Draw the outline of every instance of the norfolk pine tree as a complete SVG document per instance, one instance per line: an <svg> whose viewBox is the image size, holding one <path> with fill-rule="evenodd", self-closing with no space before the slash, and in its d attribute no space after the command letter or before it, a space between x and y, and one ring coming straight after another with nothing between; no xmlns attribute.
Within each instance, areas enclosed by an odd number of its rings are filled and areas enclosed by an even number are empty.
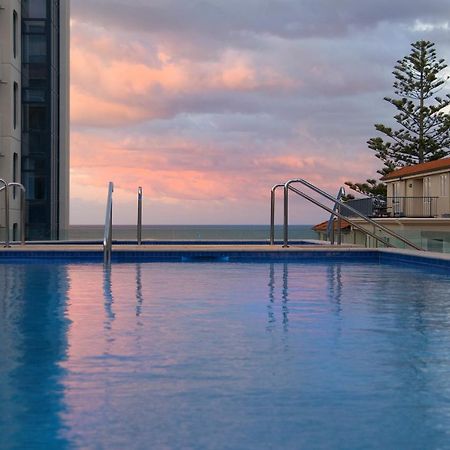
<svg viewBox="0 0 450 450"><path fill-rule="evenodd" d="M398 168L439 159L450 154L450 115L444 111L450 104L450 94L441 97L437 95L449 77L444 78L441 74L447 66L443 59L437 59L434 44L428 41L418 41L412 44L412 49L410 54L397 62L393 72L395 79L393 86L397 98L387 97L383 98L397 109L397 114L393 117L400 127L396 130L382 124L375 124L376 130L385 135L386 140L381 137L372 138L367 142L370 149L376 152L375 156L383 162L384 166L377 172L383 176ZM386 191L385 185L371 179L364 183L358 183L346 182L345 184L358 192L371 196L376 196Z"/></svg>

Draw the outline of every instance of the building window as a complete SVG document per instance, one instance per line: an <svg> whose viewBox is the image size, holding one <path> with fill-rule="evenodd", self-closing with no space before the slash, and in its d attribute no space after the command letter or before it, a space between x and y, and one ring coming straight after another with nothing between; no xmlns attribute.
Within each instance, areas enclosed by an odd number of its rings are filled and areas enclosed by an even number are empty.
<svg viewBox="0 0 450 450"><path fill-rule="evenodd" d="M38 63L45 64L47 60L47 39L46 35L42 34L29 34L23 36L23 49L22 58L24 63L30 63L34 64Z"/></svg>
<svg viewBox="0 0 450 450"><path fill-rule="evenodd" d="M26 17L31 18L37 18L39 19L47 17L47 0L23 0L22 4L24 11Z"/></svg>
<svg viewBox="0 0 450 450"><path fill-rule="evenodd" d="M16 242L19 240L18 237L18 225L19 224L15 223L13 225L13 241Z"/></svg>
<svg viewBox="0 0 450 450"><path fill-rule="evenodd" d="M424 197L428 197L430 196L431 188L431 178L429 177L424 177L423 182L423 193Z"/></svg>
<svg viewBox="0 0 450 450"><path fill-rule="evenodd" d="M16 183L18 182L18 155L19 154L15 153L13 155L13 182ZM13 197L15 200L16 196L16 188L14 185L13 190Z"/></svg>
<svg viewBox="0 0 450 450"><path fill-rule="evenodd" d="M18 15L16 11L13 11L13 57L16 58L17 56L17 51L18 33Z"/></svg>
<svg viewBox="0 0 450 450"><path fill-rule="evenodd" d="M18 83L14 81L13 90L13 128L15 129L17 128L18 116Z"/></svg>
<svg viewBox="0 0 450 450"><path fill-rule="evenodd" d="M443 197L447 197L448 195L448 174L442 174L440 177L440 196Z"/></svg>
<svg viewBox="0 0 450 450"><path fill-rule="evenodd" d="M393 186L393 196L392 203L394 216L398 216L403 214L400 196L400 183L394 183Z"/></svg>

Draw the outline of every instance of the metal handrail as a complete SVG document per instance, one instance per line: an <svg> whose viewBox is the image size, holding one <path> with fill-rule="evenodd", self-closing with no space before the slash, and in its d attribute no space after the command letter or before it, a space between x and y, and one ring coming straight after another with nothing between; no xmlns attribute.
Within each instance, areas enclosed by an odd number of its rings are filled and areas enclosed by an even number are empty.
<svg viewBox="0 0 450 450"><path fill-rule="evenodd" d="M105 265L111 265L112 247L112 224L113 202L113 196L114 186L113 182L109 182L107 202L106 209L105 222L103 243L104 261Z"/></svg>
<svg viewBox="0 0 450 450"><path fill-rule="evenodd" d="M20 188L21 192L21 244L25 246L25 227L26 219L25 221L26 209L26 201L25 197L26 191L25 187L20 183L16 182L10 182L12 183L8 183L8 187L16 187Z"/></svg>
<svg viewBox="0 0 450 450"><path fill-rule="evenodd" d="M138 204L137 225L137 245L142 245L142 205L143 191L142 187L138 187Z"/></svg>
<svg viewBox="0 0 450 450"><path fill-rule="evenodd" d="M275 198L276 190L279 188L284 188L284 184L277 184L272 187L271 192L271 216L270 221L271 219L270 228L270 245L274 245L275 235Z"/></svg>
<svg viewBox="0 0 450 450"><path fill-rule="evenodd" d="M333 246L334 242L334 221L335 217L334 214L331 214L328 222L327 229L327 238L331 243ZM338 224L338 244L340 245L342 242L342 234L341 223L339 223ZM344 196L346 192L344 187L340 187L336 199L339 200ZM340 212L338 204L334 204L333 211L339 211ZM339 222L342 220L340 219L339 218Z"/></svg>
<svg viewBox="0 0 450 450"><path fill-rule="evenodd" d="M0 183L4 184L3 185L3 186L0 190L0 191L4 190L5 192L4 196L5 200L5 238L4 247L9 248L10 246L10 237L9 232L10 234L9 225L9 199L8 188L8 184L5 180L1 179L0 178Z"/></svg>
<svg viewBox="0 0 450 450"><path fill-rule="evenodd" d="M362 219L374 226L374 231L377 228L383 231L387 234L399 240L405 244L417 250L424 250L400 235L362 214L353 208L338 200L329 194L303 179L293 179L284 184L284 242L283 247L288 247L288 221L289 203L288 205L289 190L294 192L332 214L341 219L345 220L353 226L378 241L389 247L393 247L393 245L375 234L367 230L346 217L343 216L340 211L335 211L309 196L303 192L291 186L294 183L299 183L307 187L338 205L340 208L344 208L355 214Z"/></svg>

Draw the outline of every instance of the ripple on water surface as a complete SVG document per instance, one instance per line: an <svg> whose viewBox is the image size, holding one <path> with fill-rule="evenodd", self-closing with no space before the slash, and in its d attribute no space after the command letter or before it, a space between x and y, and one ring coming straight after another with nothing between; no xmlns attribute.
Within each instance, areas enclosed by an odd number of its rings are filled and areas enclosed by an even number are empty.
<svg viewBox="0 0 450 450"><path fill-rule="evenodd" d="M234 448L238 449L291 448L447 448L450 437L450 278L447 274L406 267L368 263L258 264L208 263L148 264L116 264L109 273L96 264L0 265L0 370L0 448Z"/></svg>

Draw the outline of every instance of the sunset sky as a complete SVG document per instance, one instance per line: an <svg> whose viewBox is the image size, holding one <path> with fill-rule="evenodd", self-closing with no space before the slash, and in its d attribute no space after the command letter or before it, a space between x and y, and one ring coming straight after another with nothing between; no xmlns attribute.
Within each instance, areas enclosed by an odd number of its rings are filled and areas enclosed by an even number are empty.
<svg viewBox="0 0 450 450"><path fill-rule="evenodd" d="M375 175L380 165L366 145L367 138L375 136L373 123L388 122L395 112L382 98L392 94L392 70L396 61L410 52L410 43L420 39L435 41L438 55L450 63L450 4L447 0L74 0L71 6L71 224L103 223L108 180L116 182L114 223L134 223L137 186L144 188L144 222L148 224L268 224L270 187L294 177L305 178L333 194L347 180L360 181ZM313 224L324 216L317 210L298 200L293 218L299 223Z"/></svg>

